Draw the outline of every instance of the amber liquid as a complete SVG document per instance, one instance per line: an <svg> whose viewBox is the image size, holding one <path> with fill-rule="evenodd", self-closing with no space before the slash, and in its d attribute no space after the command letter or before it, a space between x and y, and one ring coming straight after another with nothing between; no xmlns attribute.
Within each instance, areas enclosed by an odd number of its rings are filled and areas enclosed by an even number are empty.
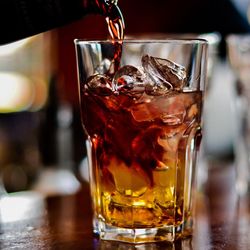
<svg viewBox="0 0 250 250"><path fill-rule="evenodd" d="M114 93L108 96L98 95L85 88L81 91L82 98L83 122L90 141L89 155L92 160L93 175L92 177L95 200L96 213L101 220L110 225L126 228L143 228L160 227L164 225L177 225L182 223L185 217L189 216L191 206L190 201L192 172L189 168L190 160L186 157L193 154L191 147L196 147L197 139L200 135L201 92L175 93L168 96L157 96L145 98L145 102L138 102L126 95ZM145 109L156 113L148 120L145 116Z"/></svg>

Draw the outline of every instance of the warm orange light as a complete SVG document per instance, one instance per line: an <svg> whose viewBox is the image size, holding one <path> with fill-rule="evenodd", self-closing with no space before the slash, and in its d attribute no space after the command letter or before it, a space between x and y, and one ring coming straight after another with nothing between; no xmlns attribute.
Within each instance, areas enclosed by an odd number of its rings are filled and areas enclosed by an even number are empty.
<svg viewBox="0 0 250 250"><path fill-rule="evenodd" d="M32 38L28 38L26 39L20 40L16 42L15 42L5 45L0 46L0 56L8 56L15 53L18 49L19 50L27 44L31 39Z"/></svg>
<svg viewBox="0 0 250 250"><path fill-rule="evenodd" d="M0 113L14 112L28 109L32 102L34 97L34 88L31 82L28 78L23 75L15 73L9 72L1 72L0 75Z"/></svg>

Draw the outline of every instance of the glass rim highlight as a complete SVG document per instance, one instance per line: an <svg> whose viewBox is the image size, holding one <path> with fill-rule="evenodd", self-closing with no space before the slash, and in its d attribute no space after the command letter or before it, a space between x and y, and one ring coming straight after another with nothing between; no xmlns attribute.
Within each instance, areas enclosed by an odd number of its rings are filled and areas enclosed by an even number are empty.
<svg viewBox="0 0 250 250"><path fill-rule="evenodd" d="M164 39L165 38L159 39L133 39L128 38L122 39L116 39L112 40L106 39L101 40L97 39L98 40L78 39L74 39L74 42L76 45L81 44L98 44L96 43L103 44L112 44L117 42L121 42L124 44L169 44L184 45L182 44L191 45L208 45L208 41L206 39L200 38L191 38L193 37L187 38L188 37L182 38L172 38L171 37Z"/></svg>

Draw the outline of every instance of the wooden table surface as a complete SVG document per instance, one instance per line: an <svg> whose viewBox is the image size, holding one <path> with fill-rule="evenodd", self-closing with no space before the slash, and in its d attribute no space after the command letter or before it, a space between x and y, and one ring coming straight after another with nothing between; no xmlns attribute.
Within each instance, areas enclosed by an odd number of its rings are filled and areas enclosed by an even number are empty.
<svg viewBox="0 0 250 250"><path fill-rule="evenodd" d="M83 183L81 190L76 195L61 196L45 198L37 193L31 192L18 193L9 198L5 198L1 200L2 211L1 215L0 232L0 249L23 249L27 250L46 249L70 249L75 250L79 249L88 250L107 249L130 250L134 249L138 250L152 250L156 249L183 250L195 249L200 250L224 250L246 250L250 249L250 203L247 197L243 197L239 198L236 194L234 187L234 170L231 165L227 166L225 164L209 170L209 178L203 192L198 193L197 212L195 219L195 229L192 237L172 244L163 243L159 244L148 244L135 246L122 243L116 243L100 241L92 235L91 226L91 216L90 199L88 185Z"/></svg>

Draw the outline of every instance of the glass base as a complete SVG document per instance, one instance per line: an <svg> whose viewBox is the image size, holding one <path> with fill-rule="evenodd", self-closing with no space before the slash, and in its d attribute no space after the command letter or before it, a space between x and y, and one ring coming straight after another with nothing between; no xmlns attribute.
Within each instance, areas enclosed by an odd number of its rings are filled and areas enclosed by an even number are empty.
<svg viewBox="0 0 250 250"><path fill-rule="evenodd" d="M178 226L168 225L162 227L152 228L147 228L131 229L112 226L108 225L102 221L94 221L94 232L103 240L116 241L136 244L145 243L161 242L164 241L173 242L178 239L187 237L191 236L192 232L192 224L191 220Z"/></svg>

